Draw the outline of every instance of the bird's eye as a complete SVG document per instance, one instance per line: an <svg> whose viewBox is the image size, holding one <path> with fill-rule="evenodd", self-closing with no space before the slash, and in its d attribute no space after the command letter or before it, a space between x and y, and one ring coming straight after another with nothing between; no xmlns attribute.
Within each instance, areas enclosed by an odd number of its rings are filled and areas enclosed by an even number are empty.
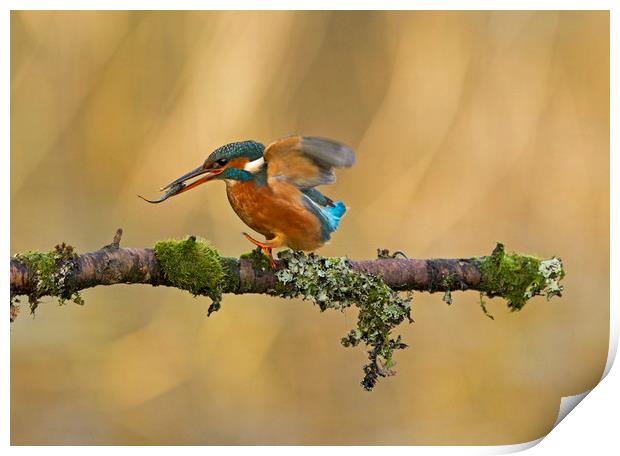
<svg viewBox="0 0 620 456"><path fill-rule="evenodd" d="M219 167L223 167L224 166L228 163L228 159L224 158L222 158L216 161L216 165Z"/></svg>

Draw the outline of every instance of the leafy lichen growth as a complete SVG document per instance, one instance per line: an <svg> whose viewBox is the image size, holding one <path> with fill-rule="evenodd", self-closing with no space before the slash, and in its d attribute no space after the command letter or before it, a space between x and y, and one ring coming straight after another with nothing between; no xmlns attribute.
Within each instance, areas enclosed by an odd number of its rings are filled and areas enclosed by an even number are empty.
<svg viewBox="0 0 620 456"><path fill-rule="evenodd" d="M541 260L539 266L538 271L541 277L541 280L534 281L528 288L525 293L527 299L537 295L545 294L548 300L555 296L561 297L563 289L563 286L558 282L565 276L565 272L563 268L562 261L558 258L554 257L547 260Z"/></svg>
<svg viewBox="0 0 620 456"><path fill-rule="evenodd" d="M56 246L52 251L46 252L27 252L16 254L15 258L26 266L32 278L32 282L36 287L28 296L31 313L34 313L40 302L41 296L56 296L59 300L60 304L64 304L68 299L80 305L85 304L79 293L70 286L67 279L77 266L77 256L72 246L63 243Z"/></svg>
<svg viewBox="0 0 620 456"><path fill-rule="evenodd" d="M555 257L548 260L544 260L531 256L513 253L506 254L503 244L498 242L491 256L479 258L477 262L482 274L481 290L487 297L502 296L507 300L509 308L514 311L522 308L528 300L534 296L545 294L549 300L552 296L560 296L563 289L559 282L565 275L561 260Z"/></svg>
<svg viewBox="0 0 620 456"><path fill-rule="evenodd" d="M158 241L154 246L155 255L162 267L165 276L175 287L189 291L192 295L207 295L213 300L208 312L209 315L219 309L222 296L222 282L226 274L221 262L217 250L210 246L206 240L192 236L184 240L168 240Z"/></svg>
<svg viewBox="0 0 620 456"><path fill-rule="evenodd" d="M350 331L341 341L343 346L352 347L364 342L369 348L368 354L370 362L364 368L364 377L361 383L366 390L372 390L380 376L394 375L393 367L393 350L406 348L400 337L392 338L392 330L406 318L411 322L410 313L411 295L402 296L393 290L379 277L352 270L346 258L324 258L312 253L307 255L302 252L285 251L278 254L279 258L286 261L286 268L275 271L280 284L272 294L290 297L301 297L312 301L320 307L321 311L328 309L342 310L353 305L359 308L357 328Z"/></svg>

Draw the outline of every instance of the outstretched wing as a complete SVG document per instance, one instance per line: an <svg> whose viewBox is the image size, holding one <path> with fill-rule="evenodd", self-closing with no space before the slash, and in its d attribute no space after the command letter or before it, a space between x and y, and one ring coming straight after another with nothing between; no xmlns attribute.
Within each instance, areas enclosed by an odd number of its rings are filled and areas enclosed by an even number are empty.
<svg viewBox="0 0 620 456"><path fill-rule="evenodd" d="M269 180L285 181L301 188L308 188L333 183L336 179L333 169L353 166L355 159L354 152L347 146L331 140L317 137L303 136L292 136L275 141L267 147L263 155L265 161L267 165L267 176Z"/></svg>

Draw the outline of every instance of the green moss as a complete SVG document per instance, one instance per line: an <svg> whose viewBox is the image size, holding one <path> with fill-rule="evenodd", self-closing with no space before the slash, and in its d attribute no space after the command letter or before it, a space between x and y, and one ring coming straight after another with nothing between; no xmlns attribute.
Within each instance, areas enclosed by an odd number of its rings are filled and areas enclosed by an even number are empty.
<svg viewBox="0 0 620 456"><path fill-rule="evenodd" d="M63 243L48 252L26 252L15 255L16 259L26 265L35 288L28 296L31 312L34 313L39 304L41 296L53 296L59 299L60 304L65 303L68 299L82 306L84 302L79 293L71 288L67 282L67 278L72 271L76 268L76 262L77 256L72 247Z"/></svg>
<svg viewBox="0 0 620 456"><path fill-rule="evenodd" d="M346 347L352 347L364 342L369 348L368 354L370 362L364 368L364 377L361 383L366 390L372 390L380 376L393 375L393 351L407 347L399 337L392 338L392 330L406 318L411 322L410 313L411 295L402 296L393 290L379 277L355 271L350 268L348 260L344 258L324 258L312 253L307 255L302 252L286 251L279 253L279 258L286 261L286 268L275 271L279 282L271 294L289 297L299 297L313 301L323 311L330 309L343 310L348 307L355 306L359 309L357 327L349 332L340 342Z"/></svg>
<svg viewBox="0 0 620 456"><path fill-rule="evenodd" d="M260 270L265 271L270 269L269 258L262 250L260 246L248 253L242 254L239 259L245 259L250 261L253 268Z"/></svg>
<svg viewBox="0 0 620 456"><path fill-rule="evenodd" d="M479 296L480 298L480 306L483 312L489 319L494 320L494 316L488 312L488 309L487 309L485 300L483 299L484 295L485 294L481 292Z"/></svg>
<svg viewBox="0 0 620 456"><path fill-rule="evenodd" d="M503 244L498 243L491 256L478 258L477 262L482 274L481 289L484 294L490 297L501 296L506 299L511 310L520 310L531 297L543 294L549 299L554 296L560 296L563 288L559 283L565 274L561 261L558 257L547 260L542 260L532 256L516 254L506 254Z"/></svg>
<svg viewBox="0 0 620 456"><path fill-rule="evenodd" d="M205 295L210 297L214 302L209 310L209 314L218 309L222 294L222 282L226 273L222 265L218 252L203 239L191 236L184 240L170 240L158 241L154 247L155 254L162 267L165 276L175 287L186 290L195 295Z"/></svg>
<svg viewBox="0 0 620 456"><path fill-rule="evenodd" d="M224 275L222 279L222 285L226 287L225 291L230 292L230 291L237 292L240 286L239 267L240 260L236 258L224 257L220 257L220 262Z"/></svg>

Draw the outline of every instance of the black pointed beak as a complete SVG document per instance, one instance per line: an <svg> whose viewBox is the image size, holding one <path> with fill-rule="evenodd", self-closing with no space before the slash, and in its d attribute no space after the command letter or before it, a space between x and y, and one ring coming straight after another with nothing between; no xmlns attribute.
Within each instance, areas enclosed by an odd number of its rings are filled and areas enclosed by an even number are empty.
<svg viewBox="0 0 620 456"><path fill-rule="evenodd" d="M160 192L174 187L178 187L182 185L185 186L185 182L188 180L201 175L210 172L201 166L187 173L175 180L160 189Z"/></svg>
<svg viewBox="0 0 620 456"><path fill-rule="evenodd" d="M155 204L162 202L173 196L177 195L208 181L223 171L222 169L206 169L202 166L201 166L187 173L163 187L159 190L163 191L167 190L165 194L161 196L158 200L149 200L139 195L138 196L147 202ZM188 184L187 181L191 179L203 175L205 176Z"/></svg>

